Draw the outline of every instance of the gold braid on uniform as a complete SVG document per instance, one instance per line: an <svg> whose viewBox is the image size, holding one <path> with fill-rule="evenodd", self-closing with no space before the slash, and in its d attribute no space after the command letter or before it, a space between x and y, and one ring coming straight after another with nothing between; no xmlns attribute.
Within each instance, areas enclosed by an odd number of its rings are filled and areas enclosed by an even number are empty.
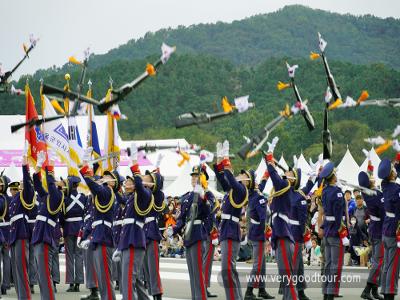
<svg viewBox="0 0 400 300"><path fill-rule="evenodd" d="M109 203L104 205L101 205L98 200L98 196L96 194L95 201L95 206L97 210L101 213L107 213L112 207L114 203L115 199L115 195L112 189L110 188L111 193L111 197Z"/></svg>
<svg viewBox="0 0 400 300"><path fill-rule="evenodd" d="M4 219L6 215L8 206L7 201L5 201L5 205L4 210L2 215L0 215L0 219L4 220ZM0 196L4 196L5 200L6 200L5 196L2 194L0 194Z"/></svg>
<svg viewBox="0 0 400 300"><path fill-rule="evenodd" d="M151 200L149 205L147 209L141 211L137 203L137 194L135 191L134 200L134 206L136 213L140 216L144 216L148 214L150 212L154 205L154 196L155 195L151 194Z"/></svg>
<svg viewBox="0 0 400 300"><path fill-rule="evenodd" d="M46 199L47 205L47 209L50 215L54 215L58 213L62 208L64 204L64 193L62 193L61 202L59 206L56 210L52 211L51 209L50 200L50 195L47 196L47 201Z"/></svg>
<svg viewBox="0 0 400 300"><path fill-rule="evenodd" d="M307 197L305 193L300 189L294 191L297 192L305 199L307 199Z"/></svg>
<svg viewBox="0 0 400 300"><path fill-rule="evenodd" d="M233 199L233 189L230 190L229 197L230 204L235 208L241 208L245 205L247 204L248 200L248 190L245 186L246 194L242 203L238 204L235 203Z"/></svg>
<svg viewBox="0 0 400 300"><path fill-rule="evenodd" d="M288 190L289 192L290 186L291 188L289 181L288 184L285 188L283 188L280 190L276 192L275 191L273 188L271 192L270 198L273 198L281 196L287 192Z"/></svg>
<svg viewBox="0 0 400 300"><path fill-rule="evenodd" d="M211 212L212 213L214 213L219 207L220 206L218 200L216 200L213 208Z"/></svg>
<svg viewBox="0 0 400 300"><path fill-rule="evenodd" d="M23 194L23 190L21 190L20 193L20 198L19 196L22 205L24 208L28 210L32 210L35 205L36 201L36 197L37 197L36 193L35 193L31 204L28 204L24 199Z"/></svg>
<svg viewBox="0 0 400 300"><path fill-rule="evenodd" d="M154 210L159 213L160 212L161 212L165 209L166 205L166 203L164 200L161 205L162 206L157 206L155 201L154 200L153 206Z"/></svg>

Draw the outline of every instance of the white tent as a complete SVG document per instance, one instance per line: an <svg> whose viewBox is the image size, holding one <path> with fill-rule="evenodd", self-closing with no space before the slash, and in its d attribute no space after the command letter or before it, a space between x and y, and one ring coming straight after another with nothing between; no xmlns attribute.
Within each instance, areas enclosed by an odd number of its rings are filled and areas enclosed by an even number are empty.
<svg viewBox="0 0 400 300"><path fill-rule="evenodd" d="M347 150L339 165L337 167L337 174L339 179L345 180L350 183L353 184L358 185L358 175L359 167L350 152L348 148Z"/></svg>
<svg viewBox="0 0 400 300"><path fill-rule="evenodd" d="M192 167L191 167L190 163L186 162L182 168L181 174L177 177L175 181L174 181L166 187L164 187L164 192L165 196L180 196L184 194L193 189L191 183L191 177L190 175Z"/></svg>
<svg viewBox="0 0 400 300"><path fill-rule="evenodd" d="M300 185L301 187L305 185L307 183L309 175L308 177L307 173L308 174L312 171L310 166L306 160L302 152L297 161L297 168L300 168L302 173L302 177Z"/></svg>
<svg viewBox="0 0 400 300"><path fill-rule="evenodd" d="M381 160L377 154L374 148L372 146L370 153L371 157L371 161L374 168L374 172L373 173L374 177L378 184L382 181L378 178L378 167L380 163ZM367 171L368 163L368 159L366 158L359 168L359 172L364 171L366 172Z"/></svg>

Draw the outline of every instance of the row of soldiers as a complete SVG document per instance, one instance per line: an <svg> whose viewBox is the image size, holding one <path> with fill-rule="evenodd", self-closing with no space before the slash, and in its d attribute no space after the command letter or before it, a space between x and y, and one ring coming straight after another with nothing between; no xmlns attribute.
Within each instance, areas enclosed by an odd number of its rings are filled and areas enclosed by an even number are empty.
<svg viewBox="0 0 400 300"><path fill-rule="evenodd" d="M117 281L124 299L148 299L148 295L160 300L163 293L159 268L159 242L163 238L158 227L157 219L164 209L163 179L158 170L141 175L137 160L137 148L133 143L130 153L132 175L122 178L117 171L105 171L102 177L94 176L92 167L88 164L91 150L86 151L80 173L91 193L87 195L78 192L80 177L70 176L64 180L56 180L52 161L46 167L46 188L43 183L41 172L46 156L41 151L38 155L35 173L30 178L28 161L23 157L23 181L19 189L6 176L0 177L1 196L0 211L3 222L9 227L1 231L2 245L10 246L12 271L18 299L31 299L32 269L36 267L42 299L55 299L54 277L52 273L51 261L58 249L61 228L66 254L66 283L70 284L69 292L79 291L79 285L85 282L91 293L82 299L99 299L99 291L101 299L115 299L113 281ZM213 256L217 243L221 248L221 272L226 299L243 299L236 262L241 240L240 220L245 210L249 218L248 240L253 243L253 281L248 281L244 299L274 299L266 290L265 281L259 279L266 273L265 260L265 242L269 238L275 251L279 274L285 279L280 286L284 299L309 299L305 294L305 283L298 281L295 287L290 276L304 274L302 248L309 245L310 233L306 226L307 214L307 196L316 183L320 188L320 230L325 251L323 274L334 278L323 283L324 299L332 299L339 294L340 280L347 237L345 203L333 163L328 163L309 179L305 187L300 188L301 169L292 168L279 175L271 146L265 158L267 170L261 182L257 185L254 170L243 170L235 177L229 157L229 142L217 143L217 162L213 165L217 180L226 194L222 200L220 222L216 220L216 200L208 188L208 174L200 165L191 172L193 191L181 196L181 210L176 225L165 230L165 237L187 232L187 225L191 224L190 236L184 238L190 280L192 299L206 299L214 296L209 291ZM359 176L359 185L376 191L376 195L364 195L371 218L369 229L372 240L372 265L367 285L362 294L363 299L395 299L399 271L398 254L400 236L398 228L400 213L400 187L395 181L400 165L384 158L379 166L378 174L382 180L382 193L376 189L372 175L362 171ZM260 191L264 190L268 178L272 180L273 190L268 200ZM191 208L195 202L197 207L194 217ZM11 198L5 192L11 184ZM381 285L384 298L377 291ZM258 289L258 296L254 295L254 289Z"/></svg>

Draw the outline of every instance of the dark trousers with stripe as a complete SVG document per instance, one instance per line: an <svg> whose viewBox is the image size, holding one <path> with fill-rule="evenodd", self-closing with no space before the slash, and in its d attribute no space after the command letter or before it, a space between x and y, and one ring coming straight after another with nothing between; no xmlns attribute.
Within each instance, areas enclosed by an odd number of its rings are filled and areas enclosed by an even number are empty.
<svg viewBox="0 0 400 300"><path fill-rule="evenodd" d="M384 258L381 281L382 279L382 286L381 290L383 294L391 294L397 295L398 283L399 272L400 262L400 250L397 246L396 238L389 237L383 236L382 240L384 245Z"/></svg>
<svg viewBox="0 0 400 300"><path fill-rule="evenodd" d="M186 248L186 259L189 273L191 289L192 300L205 300L207 299L203 268L203 246L202 241L199 240L192 245Z"/></svg>
<svg viewBox="0 0 400 300"><path fill-rule="evenodd" d="M259 277L265 276L266 274L265 248L265 241L252 241L253 249L253 256L252 254L253 261L253 265L247 286L249 287L256 288L265 288L265 280Z"/></svg>
<svg viewBox="0 0 400 300"><path fill-rule="evenodd" d="M342 272L344 256L344 247L340 238L338 237L325 237L325 265L324 274L326 278L322 285L322 290L323 294L332 295L338 295L340 288L340 280Z"/></svg>
<svg viewBox="0 0 400 300"><path fill-rule="evenodd" d="M116 262L113 261L112 264L112 281L116 281L121 282L121 276L122 268L121 263L120 261Z"/></svg>
<svg viewBox="0 0 400 300"><path fill-rule="evenodd" d="M1 246L1 251L2 269L2 280L1 287L6 289L10 288L11 278L11 271L12 273L11 264L10 248L7 246L2 245L4 246Z"/></svg>
<svg viewBox="0 0 400 300"><path fill-rule="evenodd" d="M212 269L214 257L215 247L212 243L210 238L209 238L203 242L204 255L203 256L203 267L204 271L205 283L207 288L210 287L210 280L212 272Z"/></svg>
<svg viewBox="0 0 400 300"><path fill-rule="evenodd" d="M93 252L94 256L94 264L97 277L98 281L98 285L100 294L102 300L115 300L115 295L114 290L111 279L111 259L113 250L114 249L105 245L98 244Z"/></svg>
<svg viewBox="0 0 400 300"><path fill-rule="evenodd" d="M55 296L53 286L53 282L50 265L51 265L51 256L50 258L51 245L44 243L39 243L34 246L34 252L38 273L38 278L40 290L40 295L42 300L54 300Z"/></svg>
<svg viewBox="0 0 400 300"><path fill-rule="evenodd" d="M12 245L11 250L11 255L13 275L16 293L17 293L18 299L23 300L30 300L31 298L29 283L28 271L29 253L29 240L16 240L15 244Z"/></svg>
<svg viewBox="0 0 400 300"><path fill-rule="evenodd" d="M84 284L83 263L83 250L77 247L77 236L68 236L64 238L65 253L66 265L65 284Z"/></svg>
<svg viewBox="0 0 400 300"><path fill-rule="evenodd" d="M293 259L294 247L293 243L290 239L286 238L279 238L276 242L276 248L275 252L276 260L278 267L278 271L280 276L282 280L281 284L283 296L283 299L297 300L298 298L296 289L292 280L291 279L294 273L293 270Z"/></svg>
<svg viewBox="0 0 400 300"><path fill-rule="evenodd" d="M293 264L293 271L296 276L297 274L297 282L296 287L297 291L304 291L306 288L306 282L303 280L299 280L300 277L300 279L304 279L304 264L302 252L304 243L295 242L294 246L293 261L292 266Z"/></svg>
<svg viewBox="0 0 400 300"><path fill-rule="evenodd" d="M372 239L371 242L372 251L371 260L371 268L369 274L369 276L367 282L377 286L380 286L381 280L381 272L383 263L384 253L384 247L383 243L381 239Z"/></svg>
<svg viewBox="0 0 400 300"><path fill-rule="evenodd" d="M122 253L122 259L121 261L122 265L121 288L121 292L123 296L123 300L133 300L142 299L137 295L146 295L147 293L145 289L143 284L138 283L139 279L139 275L143 266L145 251L143 248L138 248L130 247L123 250ZM139 292L138 289L142 289Z"/></svg>
<svg viewBox="0 0 400 300"><path fill-rule="evenodd" d="M85 280L86 288L90 289L98 287L96 274L94 262L94 254L93 249L89 248L85 250L84 249L84 254L85 274Z"/></svg>
<svg viewBox="0 0 400 300"><path fill-rule="evenodd" d="M55 242L55 246L50 248L49 252L51 257L51 273L53 282L57 283L58 285L60 282L60 274L59 255L59 242L57 239Z"/></svg>
<svg viewBox="0 0 400 300"><path fill-rule="evenodd" d="M29 240L29 263L28 267L29 281L30 285L37 285L38 283L38 275L36 262L34 252L34 245L31 244Z"/></svg>
<svg viewBox="0 0 400 300"><path fill-rule="evenodd" d="M159 245L158 241L150 240L146 246L143 268L144 270L145 280L147 284L149 294L153 296L156 295L162 294L163 292L161 281L159 265L160 254L159 251Z"/></svg>
<svg viewBox="0 0 400 300"><path fill-rule="evenodd" d="M221 270L223 283L225 291L225 295L227 300L234 300L243 299L239 277L238 273L236 269L236 259L238 255L240 247L240 242L236 241L228 239L228 240L221 241L220 245L221 247Z"/></svg>

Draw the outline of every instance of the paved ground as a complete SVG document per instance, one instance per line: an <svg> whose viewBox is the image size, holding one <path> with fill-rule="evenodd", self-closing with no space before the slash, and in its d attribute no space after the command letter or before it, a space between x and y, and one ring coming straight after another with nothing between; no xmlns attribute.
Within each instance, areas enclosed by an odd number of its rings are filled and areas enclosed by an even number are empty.
<svg viewBox="0 0 400 300"><path fill-rule="evenodd" d="M189 278L185 259L161 259L161 274L165 297L163 299L168 300L191 299ZM216 262L211 279L212 282L210 290L213 293L218 295L218 299L225 299L224 289L219 282L220 263ZM341 293L344 297L340 299L359 299L364 282L359 283L346 284L346 288L341 289ZM88 291L81 285L81 293L66 293L67 285L59 284L56 299L67 300L78 299ZM346 267L344 270L344 275L359 276L362 281L367 277L367 270L364 268L358 268ZM311 299L315 300L323 298L319 283L310 287L306 292ZM250 273L251 265L244 263L238 263L237 268L239 273L243 276L243 280L245 280L245 275ZM267 282L267 288L270 293L276 296L276 299L282 299L278 294L277 283ZM320 272L317 268L306 267L306 275L315 276ZM64 280L65 266L65 258L61 254L60 259L61 273L62 281ZM276 273L276 264L267 264L267 273L272 274ZM16 295L14 290L10 290L8 295L1 299L16 299ZM39 290L38 286L35 286L36 292L32 299L40 299ZM117 299L123 299L117 291Z"/></svg>

